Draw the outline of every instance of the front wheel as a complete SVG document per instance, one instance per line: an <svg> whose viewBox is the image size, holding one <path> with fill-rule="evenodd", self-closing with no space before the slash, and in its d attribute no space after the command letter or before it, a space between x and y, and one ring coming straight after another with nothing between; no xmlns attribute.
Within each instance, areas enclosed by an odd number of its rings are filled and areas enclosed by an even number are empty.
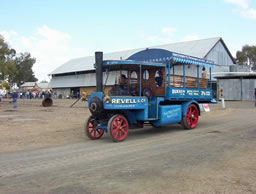
<svg viewBox="0 0 256 194"><path fill-rule="evenodd" d="M100 139L104 133L104 130L102 129L96 129L97 125L95 122L93 117L91 115L87 120L85 124L85 132L88 137L93 140Z"/></svg>
<svg viewBox="0 0 256 194"><path fill-rule="evenodd" d="M186 115L182 117L181 125L182 125L184 129L192 129L196 127L198 123L199 117L199 112L197 106L194 104L190 104L187 109Z"/></svg>
<svg viewBox="0 0 256 194"><path fill-rule="evenodd" d="M108 123L108 129L111 135L112 139L114 142L118 142L122 141L126 138L128 134L128 130L129 126L127 119L122 115L121 115L118 114L111 117Z"/></svg>

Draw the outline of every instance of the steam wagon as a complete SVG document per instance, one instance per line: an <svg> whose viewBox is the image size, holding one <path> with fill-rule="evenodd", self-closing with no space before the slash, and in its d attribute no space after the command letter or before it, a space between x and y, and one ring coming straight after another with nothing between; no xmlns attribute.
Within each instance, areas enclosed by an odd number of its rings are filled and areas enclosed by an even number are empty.
<svg viewBox="0 0 256 194"><path fill-rule="evenodd" d="M141 127L145 124L150 124L156 127L177 123L180 123L184 129L192 129L197 126L201 112L199 105L201 103L216 103L216 99L213 99L211 71L214 66L214 62L206 60L172 52L161 49L147 49L133 55L126 60L103 60L103 52L95 52L96 84L96 92L92 92L88 100L88 105L91 115L87 120L85 124L85 131L87 136L93 140L100 139L104 133L109 132L114 142L119 142L124 140L127 136L130 128ZM107 79L111 71L119 74L116 78L116 83L107 93L102 82L107 83L103 78L103 72L105 72ZM208 73L206 78L206 68Z"/></svg>

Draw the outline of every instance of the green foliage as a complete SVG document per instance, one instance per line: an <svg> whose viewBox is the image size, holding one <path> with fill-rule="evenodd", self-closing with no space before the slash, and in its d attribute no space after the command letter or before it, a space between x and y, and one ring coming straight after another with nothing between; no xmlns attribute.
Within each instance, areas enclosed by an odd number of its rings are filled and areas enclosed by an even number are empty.
<svg viewBox="0 0 256 194"><path fill-rule="evenodd" d="M1 85L0 83L0 89L4 88L8 90L10 89L10 86L8 82L4 81L3 81Z"/></svg>
<svg viewBox="0 0 256 194"><path fill-rule="evenodd" d="M0 80L4 80L8 82L12 85L12 84L17 83L18 86L20 86L21 82L32 82L37 81L37 79L34 75L32 68L36 61L36 59L31 57L30 53L21 53L17 55L15 50L11 48L10 49L8 45L5 41L4 39L0 34Z"/></svg>
<svg viewBox="0 0 256 194"><path fill-rule="evenodd" d="M1 88L6 88L8 91L10 88L10 84L9 86L8 82L4 81L2 86L1 84L0 87Z"/></svg>
<svg viewBox="0 0 256 194"><path fill-rule="evenodd" d="M15 62L15 58L16 52L14 49L10 49L8 45L4 40L0 34L0 80L5 80L9 81L12 80L15 75L17 71Z"/></svg>
<svg viewBox="0 0 256 194"><path fill-rule="evenodd" d="M15 61L17 70L16 77L15 75L14 81L19 87L22 82L34 82L38 80L37 77L36 79L32 70L32 68L36 60L35 58L31 58L31 57L30 53L21 53L19 57L16 57Z"/></svg>
<svg viewBox="0 0 256 194"><path fill-rule="evenodd" d="M242 51L237 51L236 55L237 59L237 63L241 65L248 65L249 62L250 67L254 70L256 70L256 46L252 46L246 45L244 47L243 45Z"/></svg>

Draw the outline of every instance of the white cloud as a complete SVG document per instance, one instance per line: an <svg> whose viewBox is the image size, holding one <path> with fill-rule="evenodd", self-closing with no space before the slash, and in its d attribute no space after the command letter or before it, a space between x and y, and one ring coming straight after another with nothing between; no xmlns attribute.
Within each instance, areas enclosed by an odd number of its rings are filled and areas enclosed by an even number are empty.
<svg viewBox="0 0 256 194"><path fill-rule="evenodd" d="M162 33L163 34L164 34L168 36L172 36L176 33L177 29L173 27L164 27L164 29L163 27L161 31Z"/></svg>
<svg viewBox="0 0 256 194"><path fill-rule="evenodd" d="M237 12L243 17L251 19L256 19L256 9L251 7L250 4L251 1L249 0L224 0L225 2L233 4L237 6L238 6L238 10L234 10Z"/></svg>
<svg viewBox="0 0 256 194"><path fill-rule="evenodd" d="M244 17L251 19L256 19L256 9L249 8L251 9L242 10L241 9L240 14Z"/></svg>
<svg viewBox="0 0 256 194"><path fill-rule="evenodd" d="M158 35L149 35L145 33L144 32L139 35L141 35L143 39L153 42L153 44L165 44L173 42L173 38L177 30L176 28L172 27L165 27L163 28L162 28Z"/></svg>
<svg viewBox="0 0 256 194"><path fill-rule="evenodd" d="M255 41L254 39L253 44L256 45L256 40Z"/></svg>
<svg viewBox="0 0 256 194"><path fill-rule="evenodd" d="M62 64L71 59L87 55L93 53L83 48L76 48L71 46L72 36L66 33L53 29L49 28L49 27L45 25L38 28L32 36L23 36L13 31L6 31L0 32L4 37L13 49L14 48L18 52L30 52L32 56L36 58L36 62L33 67L36 77L40 80L48 80L48 74Z"/></svg>
<svg viewBox="0 0 256 194"><path fill-rule="evenodd" d="M71 36L69 34L62 32L52 29L51 30L48 26L44 25L45 26L40 27L37 31L38 34L47 39L50 39L54 41L64 40L65 41L71 39Z"/></svg>
<svg viewBox="0 0 256 194"><path fill-rule="evenodd" d="M240 7L240 8L247 9L249 7L249 3L248 0L224 0L228 3L230 3Z"/></svg>
<svg viewBox="0 0 256 194"><path fill-rule="evenodd" d="M184 41L188 41L199 40L199 37L196 35L188 35L184 37L183 40Z"/></svg>

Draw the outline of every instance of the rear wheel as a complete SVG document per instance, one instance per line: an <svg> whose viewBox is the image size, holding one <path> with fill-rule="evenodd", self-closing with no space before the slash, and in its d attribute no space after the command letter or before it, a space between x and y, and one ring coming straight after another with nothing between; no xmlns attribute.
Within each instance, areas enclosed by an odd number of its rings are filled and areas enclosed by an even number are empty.
<svg viewBox="0 0 256 194"><path fill-rule="evenodd" d="M196 127L198 123L199 118L199 114L197 106L194 104L190 104L187 109L186 115L182 117L181 125L182 125L184 129L192 129Z"/></svg>
<svg viewBox="0 0 256 194"><path fill-rule="evenodd" d="M104 133L104 130L102 129L96 129L97 125L94 121L94 119L91 115L87 120L85 124L85 132L88 137L93 140L100 139Z"/></svg>
<svg viewBox="0 0 256 194"><path fill-rule="evenodd" d="M122 141L126 138L128 134L128 130L129 126L127 119L122 115L121 115L118 114L111 117L108 123L108 129L112 138L112 139L114 142L118 142Z"/></svg>

